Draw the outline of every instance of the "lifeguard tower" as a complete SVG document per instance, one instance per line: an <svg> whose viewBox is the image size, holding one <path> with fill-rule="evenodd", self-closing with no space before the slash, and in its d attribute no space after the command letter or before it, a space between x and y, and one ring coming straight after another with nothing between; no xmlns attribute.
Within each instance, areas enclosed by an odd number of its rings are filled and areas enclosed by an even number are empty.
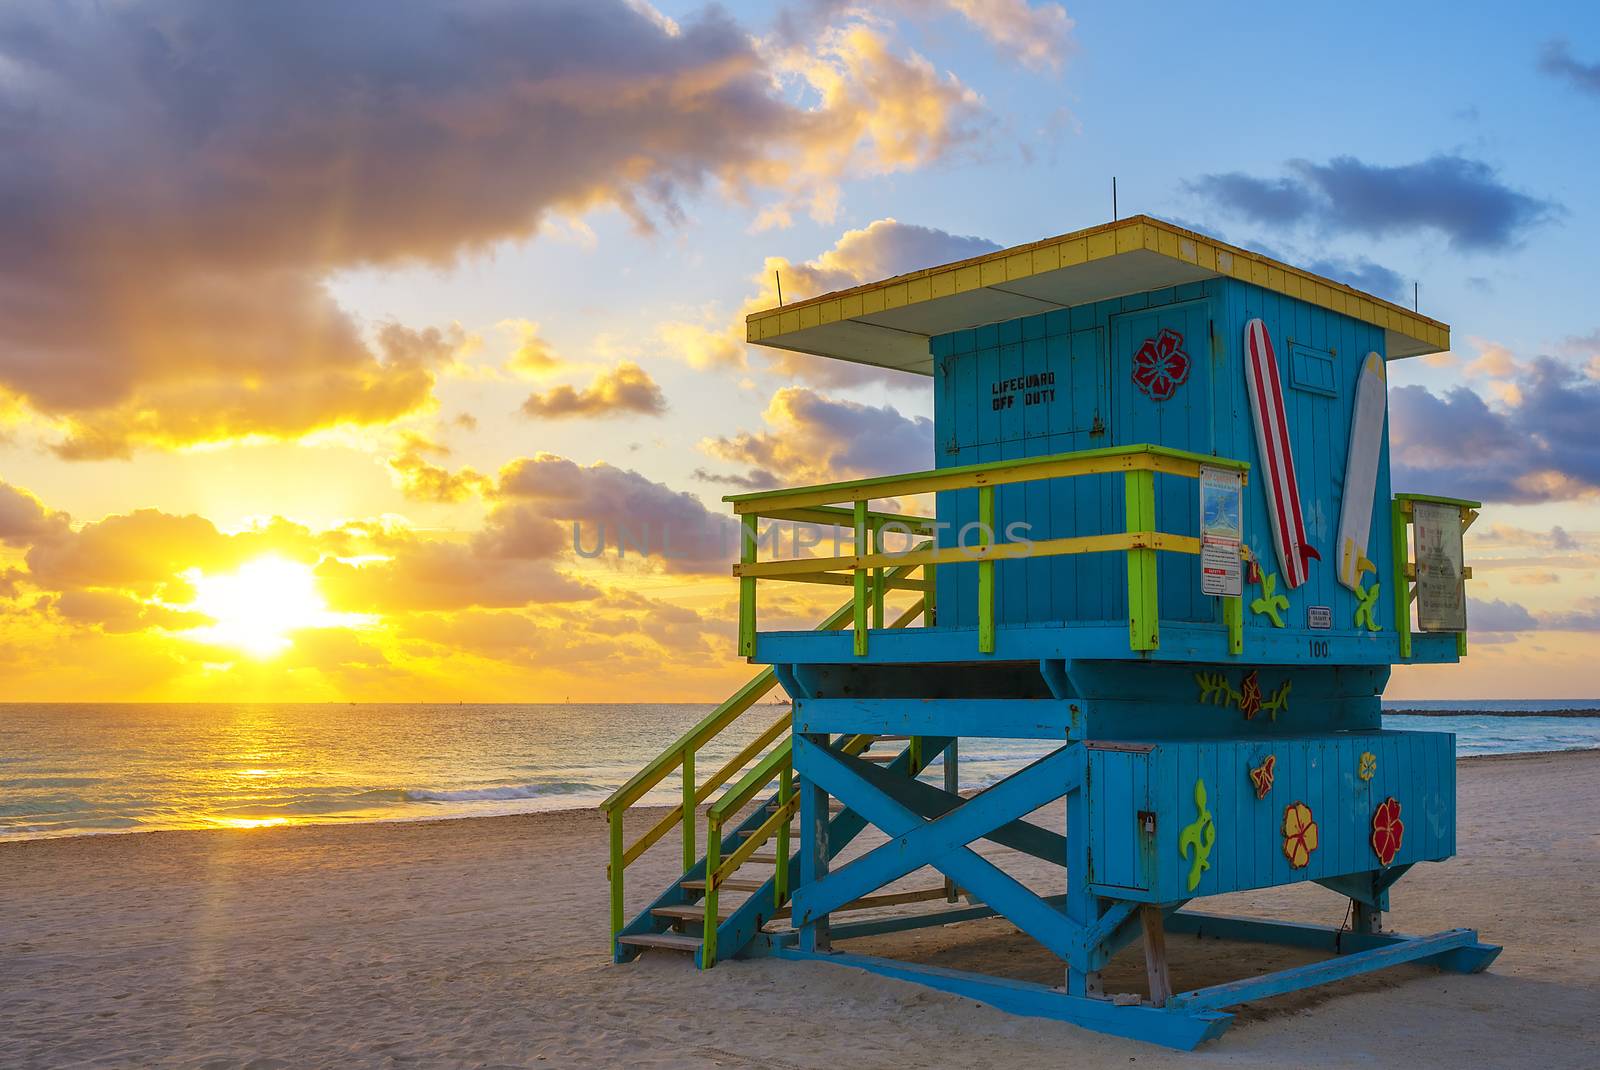
<svg viewBox="0 0 1600 1070"><path fill-rule="evenodd" d="M932 377L936 443L930 471L729 497L746 535L739 565L739 652L768 668L609 799L612 955L620 963L649 947L691 952L702 969L729 955L827 960L950 991L1009 1010L1186 1049L1223 1032L1237 1004L1408 962L1476 973L1499 954L1467 928L1411 937L1382 927L1390 887L1414 865L1455 853L1454 736L1382 729L1379 702L1393 664L1454 662L1466 652L1461 537L1479 503L1390 492L1385 405L1386 362L1448 349L1448 326L1349 287L1149 217L1138 217L750 315L749 342ZM1061 959L1062 988L850 953L850 938L999 915ZM1167 970L1166 933L1294 945L1330 955L1312 964L1188 991ZM1188 911L1193 898L1310 880L1349 900L1351 924L1337 929ZM760 631L760 591L775 582L840 585L851 599L813 631ZM976 794L961 794L957 753L964 736L1053 741L1044 757ZM622 909L625 868L674 829L682 834L682 874L631 920ZM708 777L697 778L694 756L780 682L794 706ZM851 530L849 555L762 560L772 522L839 524ZM1058 894L1037 895L971 846L985 839L1062 868ZM1101 970L1116 952L1142 939L1148 989L1135 997L1101 990ZM623 813L677 771L682 803L629 843ZM944 880L923 890L881 890L929 866ZM871 507L932 494L933 517ZM838 853L870 825L883 841L845 862ZM1060 800L1065 817L1040 824L1029 815ZM917 777L943 755L943 786ZM699 855L697 806L706 804L705 856Z"/></svg>

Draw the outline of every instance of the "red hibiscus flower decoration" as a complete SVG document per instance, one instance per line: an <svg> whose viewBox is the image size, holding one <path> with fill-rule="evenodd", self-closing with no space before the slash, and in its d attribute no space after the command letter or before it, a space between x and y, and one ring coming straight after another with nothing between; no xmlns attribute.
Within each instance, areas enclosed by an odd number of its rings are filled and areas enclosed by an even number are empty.
<svg viewBox="0 0 1600 1070"><path fill-rule="evenodd" d="M1253 670L1242 680L1238 702L1239 708L1243 713L1246 720L1252 719L1260 710L1262 706L1262 698L1257 671Z"/></svg>
<svg viewBox="0 0 1600 1070"><path fill-rule="evenodd" d="M1371 846L1381 863L1385 866L1389 866L1400 850L1403 838L1404 827L1400 818L1401 806L1393 796L1386 799L1377 809L1372 820Z"/></svg>
<svg viewBox="0 0 1600 1070"><path fill-rule="evenodd" d="M1146 339L1134 357L1133 380L1147 396L1156 401L1166 401L1187 378L1190 370L1190 359L1184 350L1182 335L1170 329L1163 329L1156 339Z"/></svg>

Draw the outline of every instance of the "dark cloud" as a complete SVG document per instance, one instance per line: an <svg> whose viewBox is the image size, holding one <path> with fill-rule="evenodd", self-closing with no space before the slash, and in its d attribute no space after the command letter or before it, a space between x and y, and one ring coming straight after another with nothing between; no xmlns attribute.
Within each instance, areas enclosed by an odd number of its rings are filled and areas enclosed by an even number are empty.
<svg viewBox="0 0 1600 1070"><path fill-rule="evenodd" d="M1314 273L1334 280L1379 297L1398 302L1410 297L1406 281L1400 274L1365 257L1344 258L1338 257L1326 257L1303 262L1287 261Z"/></svg>
<svg viewBox="0 0 1600 1070"><path fill-rule="evenodd" d="M1548 630L1588 632L1600 632L1600 598L1589 597L1581 600L1577 609L1546 614L1541 617L1540 626Z"/></svg>
<svg viewBox="0 0 1600 1070"><path fill-rule="evenodd" d="M758 491L771 489L779 485L778 477L774 473L758 468L752 468L742 474L727 474L715 473L703 467L697 467L692 474L695 479L702 482L729 486L751 491Z"/></svg>
<svg viewBox="0 0 1600 1070"><path fill-rule="evenodd" d="M713 456L749 467L746 475L719 477L724 481L741 485L822 483L898 471L919 471L933 466L933 423L925 417L903 415L892 406L875 407L851 401L834 399L806 388L787 387L777 391L763 416L770 429L702 441L701 448Z"/></svg>
<svg viewBox="0 0 1600 1070"><path fill-rule="evenodd" d="M1517 603L1498 600L1487 601L1469 598L1467 615L1470 628L1474 631L1491 632L1516 632L1533 630L1539 627L1539 623L1525 607Z"/></svg>
<svg viewBox="0 0 1600 1070"><path fill-rule="evenodd" d="M709 186L831 202L830 187L845 174L918 166L971 139L984 110L970 90L921 59L898 56L876 23L858 20L816 52L773 54L717 7L675 25L626 0L545 0L535 5L479 0L448 4L299 0L273 4L219 4L201 0L0 5L0 327L0 387L67 429L63 457L124 456L130 449L255 436L292 437L329 425L384 423L430 402L440 347L386 330L373 346L323 285L336 272L366 265L442 264L494 242L533 235L547 213L616 205L644 226L683 218L682 201ZM795 100L827 89L817 107Z"/></svg>
<svg viewBox="0 0 1600 1070"><path fill-rule="evenodd" d="M1404 277L1397 272L1364 256L1348 257L1330 255L1306 257L1260 241L1246 239L1232 241L1236 244L1281 262L1295 266L1385 299L1397 301L1408 295ZM1225 241L1230 241L1220 229L1206 224L1197 224L1175 217L1167 217L1176 225Z"/></svg>
<svg viewBox="0 0 1600 1070"><path fill-rule="evenodd" d="M1521 403L1504 409L1493 408L1468 387L1456 387L1438 396L1422 386L1403 386L1390 392L1391 451L1395 489L1477 499L1521 503L1571 499L1600 491L1600 382L1557 360L1543 356L1519 367L1512 381Z"/></svg>
<svg viewBox="0 0 1600 1070"><path fill-rule="evenodd" d="M633 362L623 361L614 368L600 372L587 388L578 390L569 385L562 385L545 392L530 394L521 407L523 415L553 419L615 416L629 414L660 415L666 412L667 402L661 389L643 368Z"/></svg>
<svg viewBox="0 0 1600 1070"><path fill-rule="evenodd" d="M1557 39L1547 43L1541 51L1539 67L1543 72L1565 80L1581 91L1600 96L1600 62L1588 63L1580 61L1573 56L1568 41Z"/></svg>
<svg viewBox="0 0 1600 1070"><path fill-rule="evenodd" d="M1560 206L1516 190L1503 183L1488 164L1459 156L1437 155L1416 163L1391 166L1369 164L1351 156L1336 157L1323 164L1298 159L1288 163L1291 176L1268 180L1236 172L1207 175L1188 184L1189 189L1222 209L1259 223L1278 226L1306 223L1328 230L1378 237L1427 231L1444 235L1459 250L1491 250L1511 246L1530 228L1560 215Z"/></svg>
<svg viewBox="0 0 1600 1070"><path fill-rule="evenodd" d="M614 562L637 556L668 572L726 574L738 552L738 527L730 516L712 513L692 494L676 491L637 472L600 463L585 467L560 456L541 455L514 461L501 469L497 491L501 503L491 515L483 537L493 546L523 538L527 532L557 532L562 546L571 549L576 541L584 554L592 556L604 537L603 561Z"/></svg>

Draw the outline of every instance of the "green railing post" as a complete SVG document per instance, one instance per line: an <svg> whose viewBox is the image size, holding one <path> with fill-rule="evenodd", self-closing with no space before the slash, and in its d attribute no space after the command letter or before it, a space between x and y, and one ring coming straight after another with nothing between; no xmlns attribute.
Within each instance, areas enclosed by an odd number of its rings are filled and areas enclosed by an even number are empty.
<svg viewBox="0 0 1600 1070"><path fill-rule="evenodd" d="M979 650L983 653L993 653L995 649L994 560L987 558L978 563L978 589L977 596L978 608ZM991 485L978 487L978 506L981 546L988 547L994 545L995 505L995 488Z"/></svg>
<svg viewBox="0 0 1600 1070"><path fill-rule="evenodd" d="M1128 606L1131 650L1154 650L1159 646L1156 551L1148 548L1127 550ZM1125 476L1126 532L1152 534L1155 530L1154 473L1147 470L1131 470Z"/></svg>
<svg viewBox="0 0 1600 1070"><path fill-rule="evenodd" d="M721 831L720 823L714 818L708 818L707 852L705 858L705 880L703 934L700 952L700 969L710 969L715 965L717 949L717 929L719 922L717 872L721 865L720 853Z"/></svg>
<svg viewBox="0 0 1600 1070"><path fill-rule="evenodd" d="M853 587L854 595L853 610L854 654L861 657L867 653L868 631L868 581L868 571L858 566L853 569ZM863 500L854 504L854 552L857 557L866 554L868 543L867 502Z"/></svg>
<svg viewBox="0 0 1600 1070"><path fill-rule="evenodd" d="M786 820L777 829L775 856L777 860L774 878L774 910L780 909L788 898L788 879L790 848L790 822ZM793 791L793 774L791 765L785 765L779 772L778 804L781 810L789 804Z"/></svg>
<svg viewBox="0 0 1600 1070"><path fill-rule="evenodd" d="M924 595L924 627L934 627L937 623L936 584L936 575L937 567L932 564L927 564L921 567L925 586Z"/></svg>
<svg viewBox="0 0 1600 1070"><path fill-rule="evenodd" d="M1242 597L1223 597L1223 615L1228 634L1229 654L1234 655L1243 654L1243 632Z"/></svg>
<svg viewBox="0 0 1600 1070"><path fill-rule="evenodd" d="M609 860L608 873L610 888L610 923L611 939L610 954L614 958L616 954L616 939L624 927L624 903L623 899L624 855L623 814L619 811L608 815Z"/></svg>
<svg viewBox="0 0 1600 1070"><path fill-rule="evenodd" d="M694 867L697 860L695 825L696 805L695 751L691 748L685 748L681 767L682 777L682 807L683 869L685 873Z"/></svg>
<svg viewBox="0 0 1600 1070"><path fill-rule="evenodd" d="M923 769L923 741L921 736L913 736L909 738L908 749L909 753L908 764L908 775L914 779Z"/></svg>
<svg viewBox="0 0 1600 1070"><path fill-rule="evenodd" d="M1409 523L1408 503L1395 499L1391 504L1392 543L1393 557L1392 563L1395 612L1395 626L1399 644L1399 655L1402 660L1411 658L1412 650L1410 620L1411 616L1410 607L1411 599L1409 579L1406 575L1410 556L1407 527Z"/></svg>
<svg viewBox="0 0 1600 1070"><path fill-rule="evenodd" d="M742 657L753 657L755 650L756 618L756 578L741 576L739 599L739 652ZM754 564L757 558L757 540L759 517L751 512L741 516L741 537L740 558L741 564Z"/></svg>
<svg viewBox="0 0 1600 1070"><path fill-rule="evenodd" d="M886 573L883 568L874 568L872 575L872 627L882 629L885 625L885 581ZM871 539L873 554L883 553L882 520L875 520L871 526Z"/></svg>

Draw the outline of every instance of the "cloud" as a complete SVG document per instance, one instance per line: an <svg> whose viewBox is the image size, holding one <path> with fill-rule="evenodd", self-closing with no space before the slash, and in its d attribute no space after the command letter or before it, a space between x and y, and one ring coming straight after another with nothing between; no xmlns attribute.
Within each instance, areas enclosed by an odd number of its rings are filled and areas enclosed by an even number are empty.
<svg viewBox="0 0 1600 1070"><path fill-rule="evenodd" d="M542 454L510 462L500 470L497 493L501 503L491 515L485 535L487 539L516 540L529 531L557 530L564 546L578 545L581 555L615 563L636 556L669 573L726 574L738 551L738 529L731 517L710 512L698 498L651 480L637 472L600 463L584 467L558 455Z"/></svg>
<svg viewBox="0 0 1600 1070"><path fill-rule="evenodd" d="M877 6L911 17L925 19L948 13L959 15L993 44L1002 54L1019 61L1031 69L1056 71L1077 48L1071 34L1075 24L1061 4L1052 2L1031 4L1026 0L882 0ZM806 40L824 20L855 5L854 0L806 0L780 13L779 32L788 41Z"/></svg>
<svg viewBox="0 0 1600 1070"><path fill-rule="evenodd" d="M427 610L454 610L472 607L502 608L587 599L599 593L596 589L557 570L546 557L553 557L563 544L558 539L541 544L492 539L480 534L465 544L420 538L412 533L393 533L378 547L390 555L386 560L357 565L325 557L315 568L319 586L333 609L347 612L389 614Z"/></svg>
<svg viewBox="0 0 1600 1070"><path fill-rule="evenodd" d="M721 325L671 321L658 330L663 341L695 367L746 367L745 315L779 305L780 284L784 302L796 301L933 266L980 255L1001 248L995 242L883 217L861 228L846 230L832 247L810 260L795 262L783 257L766 257L761 269L752 276L756 292L745 301L732 320ZM853 385L902 375L884 370L775 350L761 350L776 374L832 386Z"/></svg>
<svg viewBox="0 0 1600 1070"><path fill-rule="evenodd" d="M430 462L429 457L447 457L450 453L449 448L418 434L407 432L402 434L400 451L387 462L403 495L412 500L439 503L451 503L464 501L482 494L492 486L492 480L468 466L454 472Z"/></svg>
<svg viewBox="0 0 1600 1070"><path fill-rule="evenodd" d="M1316 258L1299 264L1304 269L1390 301L1401 302L1409 295L1404 279L1399 273L1364 256L1351 258L1337 257Z"/></svg>
<svg viewBox="0 0 1600 1070"><path fill-rule="evenodd" d="M1495 600L1485 601L1469 597L1467 614L1470 630L1487 632L1516 632L1533 630L1539 627L1538 622L1528 610L1518 603Z"/></svg>
<svg viewBox="0 0 1600 1070"><path fill-rule="evenodd" d="M1566 364L1545 356L1517 364L1511 384L1519 403L1494 409L1477 393L1462 385L1438 395L1419 385L1396 388L1390 392L1391 451L1395 489L1516 503L1566 500L1600 493L1600 425L1593 417L1600 408L1600 383Z"/></svg>
<svg viewBox="0 0 1600 1070"><path fill-rule="evenodd" d="M1289 160L1290 177L1265 179L1237 172L1207 175L1186 184L1188 189L1219 208L1255 222L1275 226L1306 223L1328 230L1375 237L1422 232L1440 233L1459 251L1497 250L1512 246L1528 230L1561 214L1561 206L1508 187L1487 163L1454 155L1437 155L1415 163L1391 166L1366 163L1352 156L1336 157L1321 165L1307 160Z"/></svg>
<svg viewBox="0 0 1600 1070"><path fill-rule="evenodd" d="M1565 80L1580 91L1600 96L1600 63L1587 63L1579 61L1572 55L1569 43L1561 38L1547 43L1541 51L1539 69L1545 73Z"/></svg>
<svg viewBox="0 0 1600 1070"><path fill-rule="evenodd" d="M1056 3L1029 4L1026 0L943 0L946 6L962 15L1006 54L1014 56L1030 68L1058 70L1065 58L1075 50L1070 36L1075 24L1061 5Z"/></svg>
<svg viewBox="0 0 1600 1070"><path fill-rule="evenodd" d="M507 362L507 366L513 373L530 378L538 378L560 370L567 365L540 333L540 324L526 319L507 319L497 325L514 336L516 344Z"/></svg>
<svg viewBox="0 0 1600 1070"><path fill-rule="evenodd" d="M533 393L522 403L521 410L527 416L554 419L615 416L625 414L662 415L667 409L666 399L660 388L643 368L633 362L622 361L614 368L600 372L587 388L580 391L567 384L542 393Z"/></svg>
<svg viewBox="0 0 1600 1070"><path fill-rule="evenodd" d="M1548 630L1587 632L1600 632L1600 598L1588 597L1581 600L1577 609L1557 612L1543 615L1540 620L1540 626Z"/></svg>
<svg viewBox="0 0 1600 1070"><path fill-rule="evenodd" d="M383 424L430 405L440 355L392 336L369 338L324 286L338 272L364 266L444 265L501 241L531 238L550 215L615 206L645 229L683 219L682 201L712 186L738 198L769 190L829 213L844 177L924 166L977 138L989 117L974 92L920 57L898 53L889 30L860 16L827 30L810 50L765 44L716 7L677 24L624 0L397 5L379 0L273 8L192 0L134 0L114 5L67 2L0 7L0 137L7 149L0 194L0 393L11 393L58 433L64 458L126 456L131 450L253 437L296 438L324 427Z"/></svg>
<svg viewBox="0 0 1600 1070"><path fill-rule="evenodd" d="M29 492L0 481L0 544L20 548L27 547L38 541L56 538L66 533L68 522L67 515L49 509Z"/></svg>
<svg viewBox="0 0 1600 1070"><path fill-rule="evenodd" d="M788 387L776 392L763 416L769 430L705 439L699 446L710 455L749 467L747 475L700 477L741 486L824 483L890 472L923 470L931 467L933 456L933 422L922 416L905 416L892 406L876 407L828 397L806 388Z"/></svg>

